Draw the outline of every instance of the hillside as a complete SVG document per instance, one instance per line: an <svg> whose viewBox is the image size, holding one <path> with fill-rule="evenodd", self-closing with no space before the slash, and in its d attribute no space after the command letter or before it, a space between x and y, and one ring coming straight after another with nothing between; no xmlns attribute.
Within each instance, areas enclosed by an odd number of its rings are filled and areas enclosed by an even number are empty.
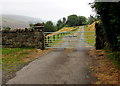
<svg viewBox="0 0 120 86"><path fill-rule="evenodd" d="M1 21L0 21L0 25L1 23L2 22L2 27L4 27L8 26L12 28L12 29L21 28L25 28L29 27L29 24L32 23L42 22L42 20L38 18L29 17L25 16L13 15L2 15L2 18L1 16L0 20L3 20Z"/></svg>
<svg viewBox="0 0 120 86"><path fill-rule="evenodd" d="M87 29L85 30L90 31L95 31L95 23L98 23L100 21L94 21L96 22L91 23L93 24L87 25Z"/></svg>
<svg viewBox="0 0 120 86"><path fill-rule="evenodd" d="M59 30L54 33L48 34L47 36L57 35L59 32L64 32L71 31L76 29L76 27L63 27L63 28Z"/></svg>

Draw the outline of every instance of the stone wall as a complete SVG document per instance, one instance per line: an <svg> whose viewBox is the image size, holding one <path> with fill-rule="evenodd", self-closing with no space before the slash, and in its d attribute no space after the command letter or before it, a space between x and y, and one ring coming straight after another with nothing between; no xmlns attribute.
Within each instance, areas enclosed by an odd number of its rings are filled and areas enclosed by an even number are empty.
<svg viewBox="0 0 120 86"><path fill-rule="evenodd" d="M16 30L11 30L13 31L6 30L2 31L2 47L11 48L19 48L23 47L38 48L43 49L44 47L44 35L42 31L41 30L33 29L30 30L26 29L24 30L18 29Z"/></svg>

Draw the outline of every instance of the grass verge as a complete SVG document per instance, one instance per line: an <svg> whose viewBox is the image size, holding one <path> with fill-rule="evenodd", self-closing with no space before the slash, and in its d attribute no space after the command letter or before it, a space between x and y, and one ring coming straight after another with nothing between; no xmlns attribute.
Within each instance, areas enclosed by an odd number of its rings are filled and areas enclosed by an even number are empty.
<svg viewBox="0 0 120 86"><path fill-rule="evenodd" d="M111 85L109 84L113 85L118 86L119 83L120 85L119 80L119 76L120 70L118 70L115 66L111 61L112 60L110 60L106 57L106 53L105 50L98 50L92 49L89 53L89 54L91 57L92 63L93 63L95 64L91 65L91 68L90 66L92 73L93 71L93 74L97 77L97 81L92 83L95 84L101 84L99 85L103 84L107 84Z"/></svg>
<svg viewBox="0 0 120 86"><path fill-rule="evenodd" d="M2 73L3 77L2 75L3 79L2 84L3 82L3 84L7 82L7 81L15 76L15 72L16 72L26 65L30 62L34 60L40 56L48 52L50 49L46 50L43 50L31 48L3 48L2 51L2 67L3 75Z"/></svg>

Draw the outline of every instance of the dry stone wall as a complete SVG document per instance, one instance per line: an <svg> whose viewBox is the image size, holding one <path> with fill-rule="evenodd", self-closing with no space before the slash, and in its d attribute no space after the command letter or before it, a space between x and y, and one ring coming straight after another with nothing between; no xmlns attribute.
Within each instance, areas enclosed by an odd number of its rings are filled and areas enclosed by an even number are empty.
<svg viewBox="0 0 120 86"><path fill-rule="evenodd" d="M22 29L18 29L16 30L12 30L8 31L10 30L5 30L1 31L2 33L2 47L11 48L19 48L24 47L37 48L44 49L44 33L40 30L34 29L28 30L30 29L20 30Z"/></svg>

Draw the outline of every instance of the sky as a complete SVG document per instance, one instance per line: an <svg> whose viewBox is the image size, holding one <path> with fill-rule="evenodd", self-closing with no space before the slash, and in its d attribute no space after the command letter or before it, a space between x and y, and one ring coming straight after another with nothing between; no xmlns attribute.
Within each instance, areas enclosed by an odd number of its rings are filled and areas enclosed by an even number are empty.
<svg viewBox="0 0 120 86"><path fill-rule="evenodd" d="M0 5L1 6L3 7L0 7L0 11L2 11L0 13L5 14L21 15L33 17L42 19L43 20L47 20L56 21L60 19L61 18L66 17L70 15L74 14L82 16L88 17L92 14L94 14L94 13L89 4L90 3L94 1L92 0L2 0L2 1L0 0L1 4Z"/></svg>

